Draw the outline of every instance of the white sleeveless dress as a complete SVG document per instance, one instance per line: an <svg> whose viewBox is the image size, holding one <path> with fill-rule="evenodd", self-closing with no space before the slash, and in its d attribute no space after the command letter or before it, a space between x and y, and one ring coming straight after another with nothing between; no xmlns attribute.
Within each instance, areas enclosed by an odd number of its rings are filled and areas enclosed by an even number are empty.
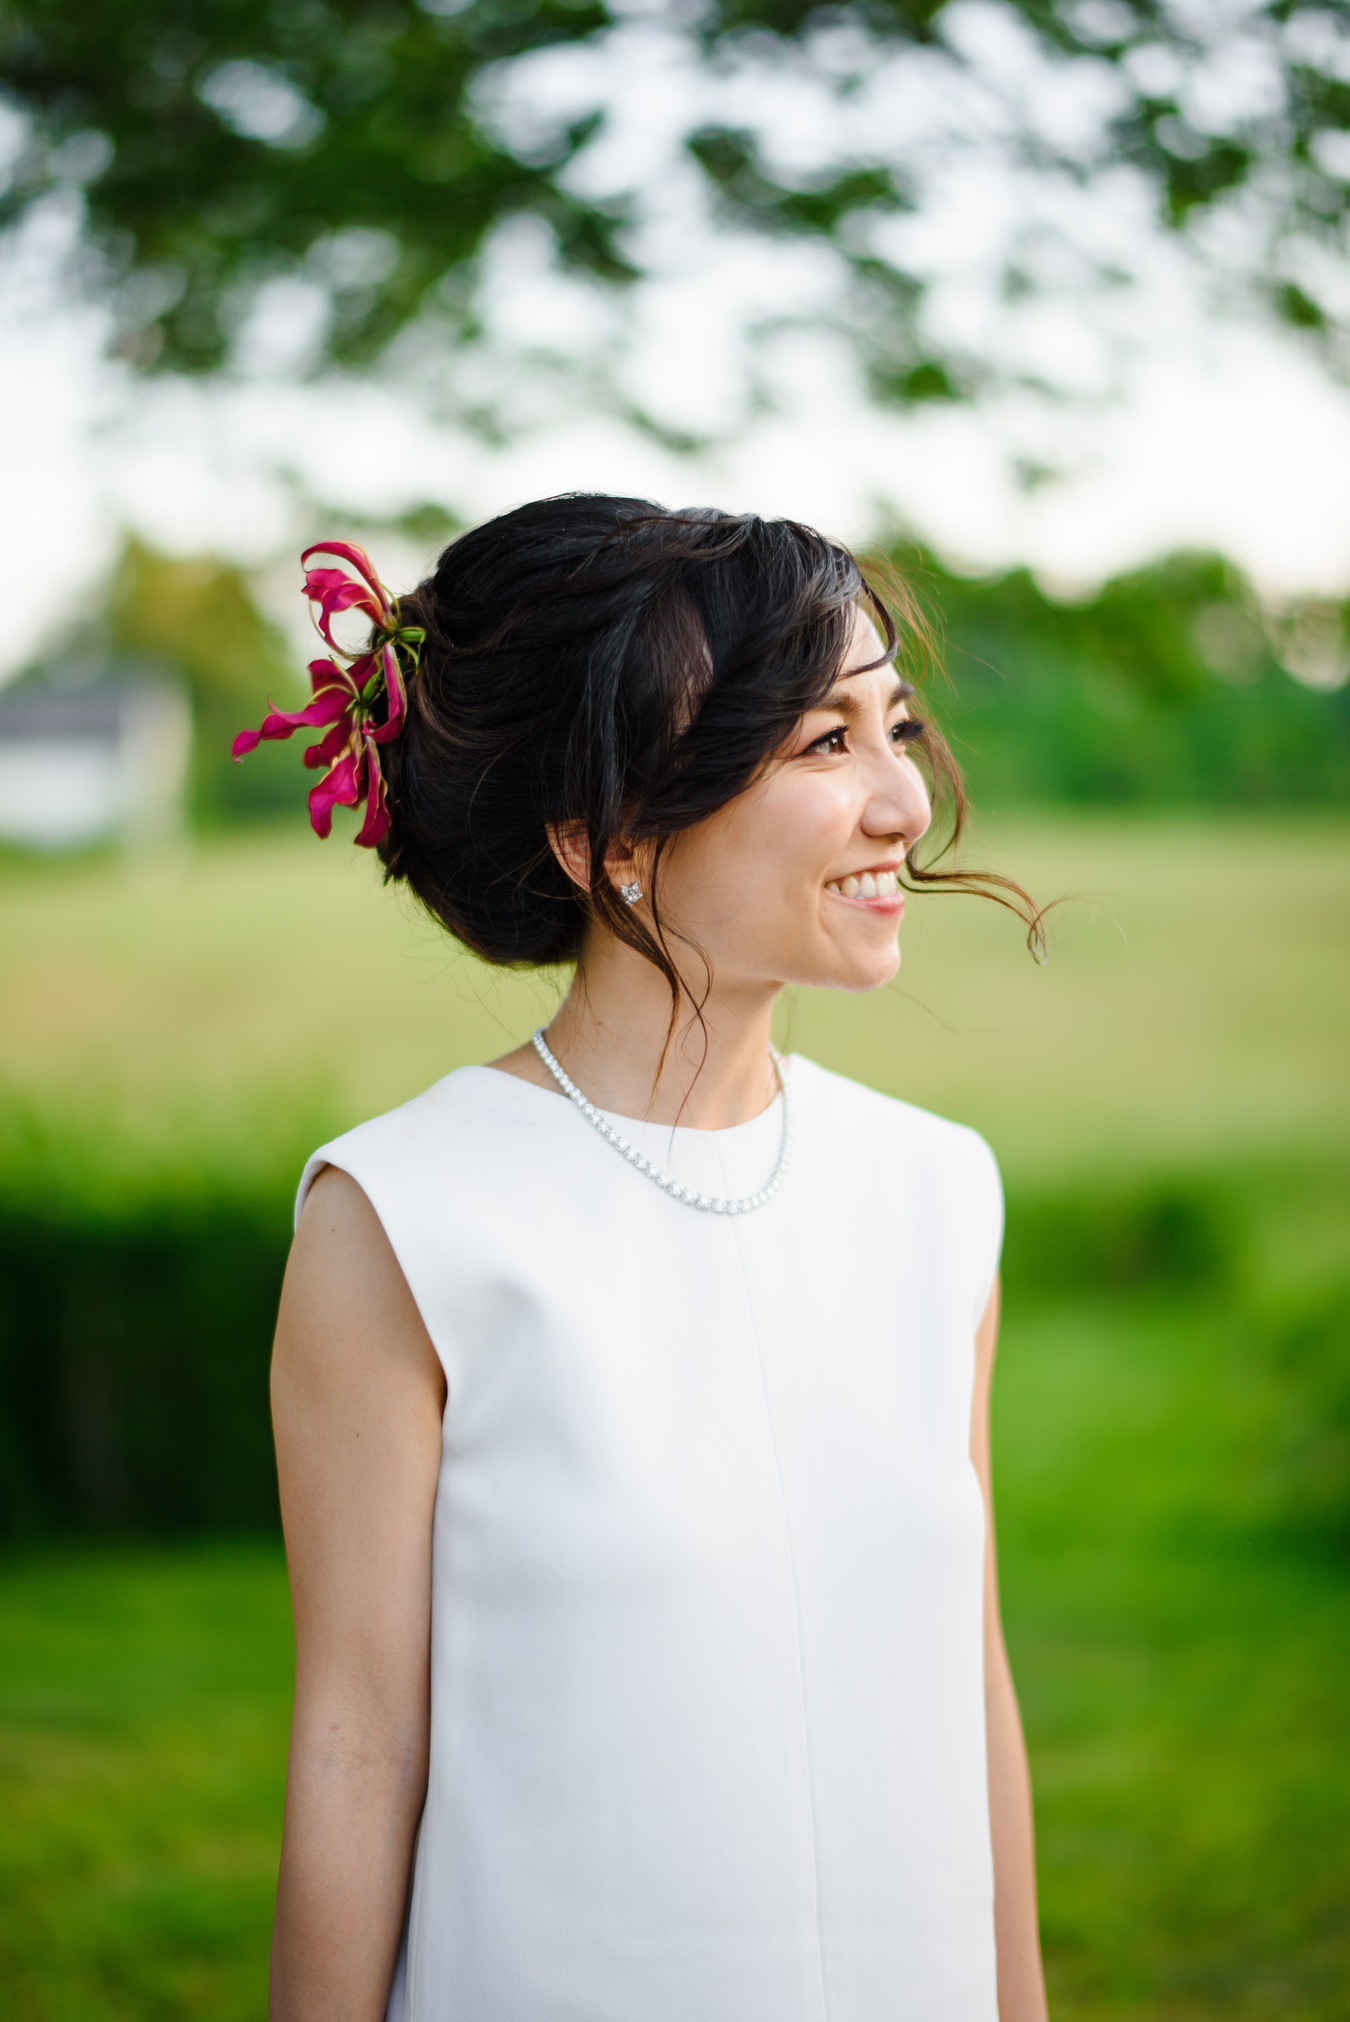
<svg viewBox="0 0 1350 2022"><path fill-rule="evenodd" d="M314 1154L300 1189L327 1163L353 1176L377 1211L444 1366L449 1390L434 1521L430 1775L389 2022L997 2022L982 1668L983 1505L968 1453L975 1329L992 1287L1003 1221L993 1156L977 1134L795 1059L787 1063L797 1146L783 1189L759 1212L725 1219L674 1201L633 1170L564 1098L489 1068L467 1068ZM782 1099L750 1124L713 1133L613 1121L657 1163L710 1194L753 1193L774 1169Z"/></svg>

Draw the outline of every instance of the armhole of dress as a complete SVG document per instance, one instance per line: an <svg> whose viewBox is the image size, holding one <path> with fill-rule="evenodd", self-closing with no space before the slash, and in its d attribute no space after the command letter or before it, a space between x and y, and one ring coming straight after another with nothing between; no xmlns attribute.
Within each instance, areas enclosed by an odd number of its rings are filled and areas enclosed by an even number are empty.
<svg viewBox="0 0 1350 2022"><path fill-rule="evenodd" d="M972 1322L974 1333L978 1332L999 1279L1006 1226L1006 1207L1000 1171L992 1149L981 1139L983 1154L988 1163L989 1176L992 1183L992 1254L981 1276L982 1289L978 1295Z"/></svg>
<svg viewBox="0 0 1350 2022"><path fill-rule="evenodd" d="M304 1167L298 1187L293 1210L293 1229L298 1229L300 1218L311 1188L317 1177L333 1163L326 1154L326 1149L312 1155Z"/></svg>
<svg viewBox="0 0 1350 2022"><path fill-rule="evenodd" d="M323 1147L306 1162L297 1191L293 1220L297 1227L312 1185L322 1172L330 1168L343 1172L360 1190L374 1213L425 1327L427 1335L445 1376L448 1393L451 1383L451 1370L430 1326L416 1292L405 1261L372 1194L360 1177L345 1162L330 1155L330 1147Z"/></svg>

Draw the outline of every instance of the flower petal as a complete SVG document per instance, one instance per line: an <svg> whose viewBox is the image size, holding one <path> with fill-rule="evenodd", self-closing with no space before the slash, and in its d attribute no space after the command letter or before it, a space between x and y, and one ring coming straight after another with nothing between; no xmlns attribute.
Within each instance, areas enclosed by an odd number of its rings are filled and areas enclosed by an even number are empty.
<svg viewBox="0 0 1350 2022"><path fill-rule="evenodd" d="M370 733L375 744L390 742L400 731L406 711L406 693L402 672L395 648L386 644L382 653L387 702L387 713L385 722Z"/></svg>
<svg viewBox="0 0 1350 2022"><path fill-rule="evenodd" d="M375 750L369 749L366 759L366 812L363 824L354 839L356 844L363 847L374 847L386 836L389 824L384 781Z"/></svg>
<svg viewBox="0 0 1350 2022"><path fill-rule="evenodd" d="M352 680L349 670L331 659L321 658L308 663L308 671L311 677L312 690L315 696L333 691L339 691L344 698L344 706L356 701L359 695L359 690Z"/></svg>
<svg viewBox="0 0 1350 2022"><path fill-rule="evenodd" d="M367 610L378 623L383 615L379 600L362 584L339 569L319 569L306 572L303 593L312 601L322 604L326 611L338 611L355 606Z"/></svg>
<svg viewBox="0 0 1350 2022"><path fill-rule="evenodd" d="M320 542L305 550L300 557L302 568L313 554L333 555L355 568L373 593L379 604L378 622L389 623L392 617L392 601L376 573L367 552L357 544L338 540Z"/></svg>
<svg viewBox="0 0 1350 2022"><path fill-rule="evenodd" d="M346 651L334 637L331 630L331 619L342 611L353 608L361 609L377 626L384 621L383 607L363 586L336 570L321 570L307 573L303 593L319 607L315 622L322 637L335 652L342 653Z"/></svg>
<svg viewBox="0 0 1350 2022"><path fill-rule="evenodd" d="M333 688L318 693L312 701L301 710L286 712L270 708L260 728L241 731L232 742L232 754L236 761L255 749L261 740L286 740L299 728L314 727L331 722L351 707L351 699L340 690Z"/></svg>
<svg viewBox="0 0 1350 2022"><path fill-rule="evenodd" d="M331 832L334 805L355 805L361 796L359 775L362 763L354 752L349 752L336 763L325 776L309 791L308 802L311 824L316 834L325 840Z"/></svg>
<svg viewBox="0 0 1350 2022"><path fill-rule="evenodd" d="M307 770L332 764L346 748L356 749L356 728L352 714L345 712L343 716L317 744L307 747L303 761Z"/></svg>

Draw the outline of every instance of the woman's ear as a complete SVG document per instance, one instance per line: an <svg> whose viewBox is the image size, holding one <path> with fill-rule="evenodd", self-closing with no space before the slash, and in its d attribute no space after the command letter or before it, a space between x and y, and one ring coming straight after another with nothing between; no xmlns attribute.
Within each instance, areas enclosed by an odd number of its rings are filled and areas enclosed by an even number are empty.
<svg viewBox="0 0 1350 2022"><path fill-rule="evenodd" d="M555 857L569 878L584 891L589 891L591 858L589 839L584 825L577 823L564 826L549 824L546 831L549 843Z"/></svg>
<svg viewBox="0 0 1350 2022"><path fill-rule="evenodd" d="M547 829L549 843L557 860L573 883L584 891L590 890L591 852L589 838L584 825L579 823L563 826L550 824ZM617 843L606 853L605 868L612 883L617 890L626 884L643 883L642 874L634 856Z"/></svg>

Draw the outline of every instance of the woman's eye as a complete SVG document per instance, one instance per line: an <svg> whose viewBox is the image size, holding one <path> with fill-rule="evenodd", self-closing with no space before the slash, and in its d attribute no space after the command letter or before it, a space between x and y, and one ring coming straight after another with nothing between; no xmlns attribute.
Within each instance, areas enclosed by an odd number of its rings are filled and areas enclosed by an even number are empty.
<svg viewBox="0 0 1350 2022"><path fill-rule="evenodd" d="M837 725L807 746L803 755L839 755L847 749L847 726ZM895 744L906 744L916 740L922 736L925 726L921 720L905 718L895 723L888 734L891 742Z"/></svg>

